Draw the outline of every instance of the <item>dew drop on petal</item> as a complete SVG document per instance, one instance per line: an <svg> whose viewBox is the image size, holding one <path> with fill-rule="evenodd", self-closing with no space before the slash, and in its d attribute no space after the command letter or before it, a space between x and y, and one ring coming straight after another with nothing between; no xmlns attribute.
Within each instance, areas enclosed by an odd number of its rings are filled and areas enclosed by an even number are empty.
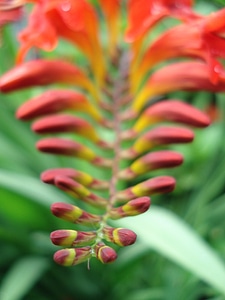
<svg viewBox="0 0 225 300"><path fill-rule="evenodd" d="M61 7L62 11L67 12L71 9L71 5L70 1L64 1L61 5Z"/></svg>
<svg viewBox="0 0 225 300"><path fill-rule="evenodd" d="M221 71L221 67L217 65L214 67L214 72L219 74Z"/></svg>

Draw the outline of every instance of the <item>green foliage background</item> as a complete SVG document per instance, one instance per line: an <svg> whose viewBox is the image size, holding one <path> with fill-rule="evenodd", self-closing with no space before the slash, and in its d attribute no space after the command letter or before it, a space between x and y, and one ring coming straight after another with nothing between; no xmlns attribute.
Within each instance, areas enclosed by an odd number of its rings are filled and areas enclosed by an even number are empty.
<svg viewBox="0 0 225 300"><path fill-rule="evenodd" d="M90 264L90 270L83 264L70 268L64 268L56 265L51 259L56 247L50 244L49 233L55 229L71 227L52 216L49 209L51 203L59 201L67 201L66 195L57 190L40 182L39 173L49 168L73 164L72 160L53 157L38 153L34 147L36 136L31 132L28 124L17 121L14 116L17 107L38 91L32 89L6 95L0 95L0 300L68 300L77 299L158 300L225 300L225 174L224 170L225 164L225 98L224 94L192 93L180 93L176 95L204 109L213 102L220 111L220 117L209 128L196 132L195 142L189 145L172 147L184 153L185 163L175 170L165 172L177 177L177 189L169 195L153 197L153 204L148 213L142 216L120 221L121 226L127 226L138 233L138 240L136 244L126 249L119 249L119 259L112 265L104 265L93 259ZM15 36L16 26L10 26L4 29L0 51L0 70L1 74L13 66L17 47ZM225 1L197 1L197 9L202 13L207 13L225 5Z"/></svg>

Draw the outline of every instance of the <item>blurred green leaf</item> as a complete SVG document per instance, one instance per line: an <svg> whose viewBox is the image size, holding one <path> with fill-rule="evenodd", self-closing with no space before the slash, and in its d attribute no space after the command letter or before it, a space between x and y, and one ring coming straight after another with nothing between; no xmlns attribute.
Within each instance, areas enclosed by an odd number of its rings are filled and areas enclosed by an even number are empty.
<svg viewBox="0 0 225 300"><path fill-rule="evenodd" d="M68 202L68 197L58 192L57 190L50 186L48 186L38 180L38 179L8 171L4 170L0 170L0 186L13 191L28 198L32 201L36 202L42 205L49 207L52 203L57 202Z"/></svg>
<svg viewBox="0 0 225 300"><path fill-rule="evenodd" d="M46 259L39 257L27 257L18 261L13 265L4 278L0 288L0 300L20 300L33 286L35 284L48 268L48 262Z"/></svg>
<svg viewBox="0 0 225 300"><path fill-rule="evenodd" d="M223 261L218 257L216 252L199 236L196 233L188 224L186 224L174 214L162 208L152 206L150 212L140 216L133 220L128 219L121 221L121 225L133 229L138 235L140 243L145 247L155 250L191 272L218 290L225 295L225 266Z"/></svg>

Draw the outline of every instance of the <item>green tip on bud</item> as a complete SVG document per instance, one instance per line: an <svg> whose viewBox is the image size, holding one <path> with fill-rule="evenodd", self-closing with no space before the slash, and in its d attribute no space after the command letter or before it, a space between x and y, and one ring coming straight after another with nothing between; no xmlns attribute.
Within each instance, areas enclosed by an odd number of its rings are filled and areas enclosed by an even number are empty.
<svg viewBox="0 0 225 300"><path fill-rule="evenodd" d="M128 229L120 228L114 228L107 226L108 227L104 227L103 230L104 237L107 241L123 247L124 246L128 246L134 244L136 240L137 235L132 231Z"/></svg>
<svg viewBox="0 0 225 300"><path fill-rule="evenodd" d="M117 254L114 249L108 246L107 246L103 243L99 243L95 246L95 250L96 258L98 259L104 264L111 263L115 261L117 257Z"/></svg>
<svg viewBox="0 0 225 300"><path fill-rule="evenodd" d="M82 247L84 248L68 249L64 249L57 251L54 255L54 261L58 264L64 266L71 266L76 265L83 262L87 261L88 259L92 257L91 247Z"/></svg>

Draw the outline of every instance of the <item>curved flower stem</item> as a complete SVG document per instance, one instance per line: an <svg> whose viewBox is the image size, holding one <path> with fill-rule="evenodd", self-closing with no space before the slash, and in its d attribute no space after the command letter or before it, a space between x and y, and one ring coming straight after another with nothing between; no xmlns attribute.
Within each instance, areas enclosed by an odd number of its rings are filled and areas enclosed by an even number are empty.
<svg viewBox="0 0 225 300"><path fill-rule="evenodd" d="M112 105L113 125L113 129L115 133L114 150L114 155L112 167L112 176L109 185L109 200L107 208L107 213L111 210L114 204L115 200L115 196L117 192L117 186L119 170L119 166L121 157L121 146L122 120L120 111L121 107L121 101L124 97L124 88L127 87L127 72L129 61L128 52L123 52L125 53L120 53L118 63L118 76L114 81L112 85Z"/></svg>

